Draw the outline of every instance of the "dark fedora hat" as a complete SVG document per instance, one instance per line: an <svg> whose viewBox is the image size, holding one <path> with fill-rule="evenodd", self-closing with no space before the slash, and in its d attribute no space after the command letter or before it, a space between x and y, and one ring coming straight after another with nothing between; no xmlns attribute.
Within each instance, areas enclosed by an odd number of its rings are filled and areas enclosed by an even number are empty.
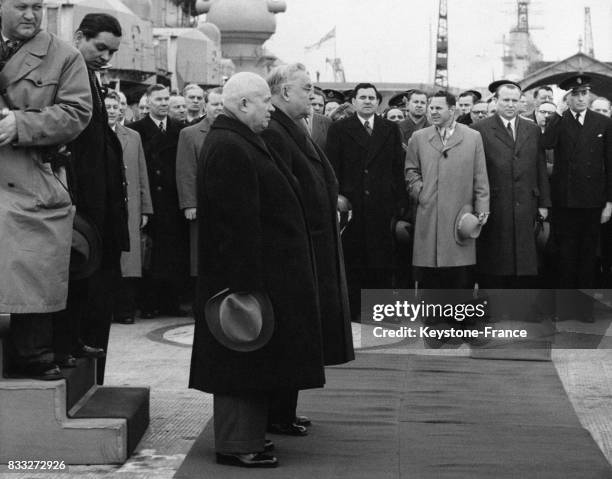
<svg viewBox="0 0 612 479"><path fill-rule="evenodd" d="M550 223L545 220L537 220L535 224L534 232L536 241L536 246L538 253L544 253L546 250L550 236Z"/></svg>
<svg viewBox="0 0 612 479"><path fill-rule="evenodd" d="M228 349L240 352L249 352L257 350L265 346L271 338L274 331L274 313L270 299L266 294L258 292L247 293L243 292L235 292L225 289L210 298L205 305L205 318L210 331L216 340Z"/></svg>
<svg viewBox="0 0 612 479"><path fill-rule="evenodd" d="M76 280L86 278L90 276L99 268L102 257L102 241L96 226L85 216L81 213L77 212L74 218L73 226L71 252L70 259L70 279Z"/></svg>
<svg viewBox="0 0 612 479"><path fill-rule="evenodd" d="M502 80L498 80L493 82L489 84L488 88L489 92L494 93L495 93L500 86L508 84L513 85L522 90L521 86L516 82L511 80L503 79Z"/></svg>
<svg viewBox="0 0 612 479"><path fill-rule="evenodd" d="M414 228L411 222L402 219L398 219L398 220L394 222L393 231L394 237L398 244L408 245L412 243L413 233Z"/></svg>
<svg viewBox="0 0 612 479"><path fill-rule="evenodd" d="M476 239L480 234L482 228L482 224L478 218L472 213L473 209L471 205L464 205L459 211L456 217L454 231L456 242L461 245L466 245L472 239Z"/></svg>

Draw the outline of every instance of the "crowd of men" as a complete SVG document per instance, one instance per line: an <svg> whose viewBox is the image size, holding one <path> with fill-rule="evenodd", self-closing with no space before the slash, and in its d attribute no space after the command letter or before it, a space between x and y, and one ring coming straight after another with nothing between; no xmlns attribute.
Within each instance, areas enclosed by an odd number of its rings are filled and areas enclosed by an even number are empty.
<svg viewBox="0 0 612 479"><path fill-rule="evenodd" d="M526 97L519 85L506 79L491 83L487 102L473 89L456 96L443 91L428 95L420 89L399 93L381 113L382 96L372 83L360 83L346 93L316 88L303 64L277 66L265 79L253 73L237 73L223 86L206 91L192 83L180 95L163 85L151 85L132 112L123 93L102 89L98 75L120 46L123 33L116 17L102 13L85 15L70 46L41 29L42 0L4 0L0 6L1 23L0 238L3 246L0 312L11 314L10 376L50 380L63 378L62 368L76 367L78 357L98 358L98 384L102 384L111 321L132 324L138 309L142 318L186 315L180 303L197 278L194 310L196 318L190 386L214 394L215 443L218 463L247 467L277 467L266 432L306 436L310 419L296 414L299 390L324 386L324 366L353 360L351 321L360 321L361 289L395 288L456 289L588 288L610 285L611 234L607 224L612 213L612 126L609 99L592 98L587 75L570 76L558 86L567 92L562 103L554 104L552 88L542 86L533 92L534 111L528 113ZM592 303L576 297L551 312L559 319L592 320ZM540 251L536 235L548 223L552 232Z"/></svg>

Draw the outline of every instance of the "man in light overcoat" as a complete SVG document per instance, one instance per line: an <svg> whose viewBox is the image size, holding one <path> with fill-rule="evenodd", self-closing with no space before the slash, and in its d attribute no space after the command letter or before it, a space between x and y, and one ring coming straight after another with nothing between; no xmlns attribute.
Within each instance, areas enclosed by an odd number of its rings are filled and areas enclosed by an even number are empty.
<svg viewBox="0 0 612 479"><path fill-rule="evenodd" d="M420 286L424 288L471 288L474 281L472 267L476 262L476 248L474 240L457 241L455 227L458 214L464 206L469 205L473 213L484 223L489 213L489 187L482 141L478 133L455 121L455 98L443 91L431 97L429 107L433 125L414 132L409 142L406 157L406 177L409 194L417 204L414 241L413 260Z"/></svg>
<svg viewBox="0 0 612 479"><path fill-rule="evenodd" d="M85 63L78 51L53 35L40 30L42 15L42 0L24 9L14 0L4 0L0 7L2 34L0 88L5 90L0 99L0 108L7 109L0 120L0 240L3 252L0 256L0 313L11 313L11 334L16 373L41 379L58 379L62 375L53 362L51 313L64 309L66 302L74 207L66 187L66 176L64 167L46 161L51 150L74 139L87 125L91 117L92 103Z"/></svg>

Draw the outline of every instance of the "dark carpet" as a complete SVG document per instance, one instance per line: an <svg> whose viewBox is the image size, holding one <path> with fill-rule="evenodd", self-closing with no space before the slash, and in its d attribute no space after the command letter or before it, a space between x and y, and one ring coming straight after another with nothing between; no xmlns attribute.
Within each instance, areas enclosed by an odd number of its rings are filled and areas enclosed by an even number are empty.
<svg viewBox="0 0 612 479"><path fill-rule="evenodd" d="M327 384L325 389L301 392L297 411L313 419L309 436L300 438L272 435L280 465L277 469L256 470L216 465L214 458L212 420L205 428L175 475L176 479L207 478L359 479L388 478L432 479L579 478L612 479L612 469L588 432L580 424L552 363L430 356L362 354L351 364L327 369Z"/></svg>

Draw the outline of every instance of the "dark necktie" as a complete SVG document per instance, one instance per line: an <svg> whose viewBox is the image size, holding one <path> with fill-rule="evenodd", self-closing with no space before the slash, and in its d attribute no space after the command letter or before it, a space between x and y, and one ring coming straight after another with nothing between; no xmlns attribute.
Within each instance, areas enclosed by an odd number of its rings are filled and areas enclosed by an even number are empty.
<svg viewBox="0 0 612 479"><path fill-rule="evenodd" d="M158 125L159 129L161 133L165 133L166 131L164 127L164 125L163 121L160 121Z"/></svg>
<svg viewBox="0 0 612 479"><path fill-rule="evenodd" d="M575 116L576 121L578 124L578 126L582 126L581 122L580 124L580 119L581 113L579 112L577 112Z"/></svg>
<svg viewBox="0 0 612 479"><path fill-rule="evenodd" d="M370 125L369 120L366 120L364 123L364 127L368 135L372 135L372 129Z"/></svg>
<svg viewBox="0 0 612 479"><path fill-rule="evenodd" d="M507 129L509 134L513 141L515 140L511 122L509 121L507 124Z"/></svg>
<svg viewBox="0 0 612 479"><path fill-rule="evenodd" d="M0 45L0 68L3 68L4 66L10 59L19 49L21 45L21 42L14 40L8 40L6 41L2 41Z"/></svg>

